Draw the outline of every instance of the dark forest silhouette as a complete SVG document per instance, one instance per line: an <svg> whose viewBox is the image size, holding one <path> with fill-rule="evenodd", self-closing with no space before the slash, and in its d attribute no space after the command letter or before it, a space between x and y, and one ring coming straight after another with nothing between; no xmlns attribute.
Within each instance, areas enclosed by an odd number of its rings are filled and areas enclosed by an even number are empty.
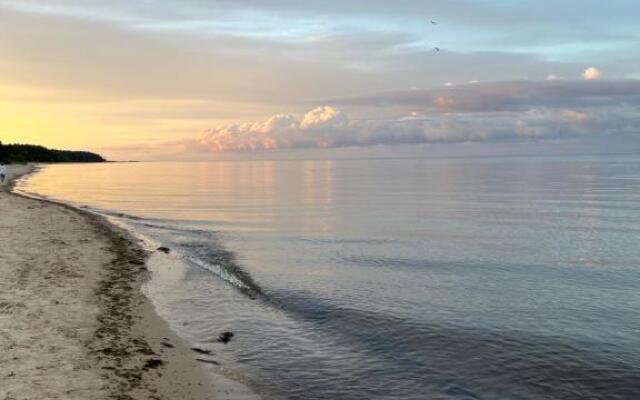
<svg viewBox="0 0 640 400"><path fill-rule="evenodd" d="M3 144L0 141L0 162L11 163L36 162L102 162L106 161L103 157L98 154L84 151L74 151L49 149L43 146L22 144Z"/></svg>

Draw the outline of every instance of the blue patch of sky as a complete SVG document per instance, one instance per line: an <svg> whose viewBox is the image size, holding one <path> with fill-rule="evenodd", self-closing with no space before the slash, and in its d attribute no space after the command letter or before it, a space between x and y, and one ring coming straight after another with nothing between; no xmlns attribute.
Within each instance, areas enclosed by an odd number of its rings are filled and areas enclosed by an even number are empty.
<svg viewBox="0 0 640 400"><path fill-rule="evenodd" d="M416 6L415 1L398 2L397 13L391 5L387 14L383 14L381 9L369 10L364 4L362 13L332 11L320 12L312 6L307 14L298 7L293 13L284 3L268 5L258 8L249 4L169 2L68 2L5 0L0 5L14 10L115 23L134 30L189 33L205 37L224 35L272 42L314 44L331 42L347 35L352 36L374 34L382 39L386 34L394 39L389 54L421 52L434 47L440 47L452 52L467 53L490 51L533 55L544 60L558 62L589 62L598 57L619 58L640 55L637 21L640 17L640 4L635 0L626 0L606 3L592 0L566 0L559 2L513 0L476 0L467 2L483 7L484 13L474 18L461 6L459 16L449 14L440 18L436 15L428 16L423 13L407 14L406 10ZM428 21L432 18L438 21L438 25L433 25ZM522 18L523 14L531 16L528 20ZM382 47L390 45L382 41Z"/></svg>

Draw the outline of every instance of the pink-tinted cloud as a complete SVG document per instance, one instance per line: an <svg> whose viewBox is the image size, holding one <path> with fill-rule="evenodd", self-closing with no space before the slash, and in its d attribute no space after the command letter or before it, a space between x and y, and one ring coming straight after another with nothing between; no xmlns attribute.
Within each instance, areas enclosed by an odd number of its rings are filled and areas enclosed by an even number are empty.
<svg viewBox="0 0 640 400"><path fill-rule="evenodd" d="M589 67L583 72L582 77L585 80L597 80L601 78L602 77L602 73L601 72L598 68L594 67Z"/></svg>
<svg viewBox="0 0 640 400"><path fill-rule="evenodd" d="M605 108L588 112L571 109L532 108L524 112L506 113L438 113L424 116L413 113L393 119L376 120L366 119L350 119L346 113L330 106L322 106L298 118L291 115L279 115L262 122L224 126L207 130L198 138L187 143L191 150L210 152L240 152L264 150L300 148L329 148L402 144L433 143L448 143L527 140L568 138L604 134L636 133L640 122L640 112L629 108Z"/></svg>
<svg viewBox="0 0 640 400"><path fill-rule="evenodd" d="M640 134L640 80L622 80L616 81L596 80L582 81L544 80L539 81L488 82L453 86L430 90L415 90L387 93L371 96L333 101L333 106L326 105L318 107L301 116L285 114L277 115L261 122L228 125L208 129L197 139L187 142L190 148L203 151L222 152L265 150L288 148L326 148L421 143L448 143L490 141L532 140L544 138L558 138L605 134ZM353 118L342 109L353 107L367 118ZM382 114L390 115L389 110L394 110L391 116L380 118Z"/></svg>

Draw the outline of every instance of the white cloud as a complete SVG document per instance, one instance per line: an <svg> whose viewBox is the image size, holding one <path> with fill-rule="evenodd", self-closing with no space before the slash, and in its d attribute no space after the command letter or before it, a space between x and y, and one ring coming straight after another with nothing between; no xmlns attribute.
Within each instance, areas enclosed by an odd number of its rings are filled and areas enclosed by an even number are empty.
<svg viewBox="0 0 640 400"><path fill-rule="evenodd" d="M443 115L427 117L408 116L385 120L347 120L336 124L330 123L321 127L303 127L299 121L289 125L273 125L267 130L268 123L245 124L216 128L205 131L199 139L186 143L189 149L208 152L238 152L298 148L330 148L402 144L529 140L583 136L603 134L636 133L635 127L640 121L638 113L626 113L619 110L602 110L595 114L590 114L577 110L562 110L532 109L526 112L510 115Z"/></svg>
<svg viewBox="0 0 640 400"><path fill-rule="evenodd" d="M214 152L264 150L282 148L336 147L335 141L338 135L333 134L348 129L348 118L342 111L329 106L322 106L310 111L300 119L288 114L280 114L261 122L230 125L205 130L196 142L191 144L198 148Z"/></svg>
<svg viewBox="0 0 640 400"><path fill-rule="evenodd" d="M598 68L594 67L589 67L583 72L582 77L585 80L597 80L601 78L602 74L600 70Z"/></svg>
<svg viewBox="0 0 640 400"><path fill-rule="evenodd" d="M325 126L332 126L344 124L347 120L346 115L339 110L329 106L321 106L305 114L300 123L300 127L303 129Z"/></svg>
<svg viewBox="0 0 640 400"><path fill-rule="evenodd" d="M334 101L332 106L326 105L318 107L301 116L279 114L260 122L222 126L206 130L199 138L185 143L191 148L202 151L218 152L264 150L287 148L326 148L423 143L449 143L479 141L500 141L529 140L607 134L640 134L640 80L602 80L591 82L562 80L544 81L484 82L427 90L412 90ZM358 108L368 118L354 119L335 105Z"/></svg>

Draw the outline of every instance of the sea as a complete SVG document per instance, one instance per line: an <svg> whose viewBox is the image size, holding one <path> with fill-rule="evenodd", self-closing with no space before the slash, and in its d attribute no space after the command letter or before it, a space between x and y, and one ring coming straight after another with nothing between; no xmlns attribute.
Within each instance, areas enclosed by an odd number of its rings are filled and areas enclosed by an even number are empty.
<svg viewBox="0 0 640 400"><path fill-rule="evenodd" d="M582 155L566 156L272 160L237 160L198 162L155 162L45 165L40 172L20 182L17 191L68 203L102 214L136 233L151 250L166 245L171 253L154 252L150 260L151 277L143 289L160 314L189 345L212 350L211 372L240 381L263 399L426 399L445 400L640 399L640 155ZM235 334L228 344L217 342L225 330Z"/></svg>

